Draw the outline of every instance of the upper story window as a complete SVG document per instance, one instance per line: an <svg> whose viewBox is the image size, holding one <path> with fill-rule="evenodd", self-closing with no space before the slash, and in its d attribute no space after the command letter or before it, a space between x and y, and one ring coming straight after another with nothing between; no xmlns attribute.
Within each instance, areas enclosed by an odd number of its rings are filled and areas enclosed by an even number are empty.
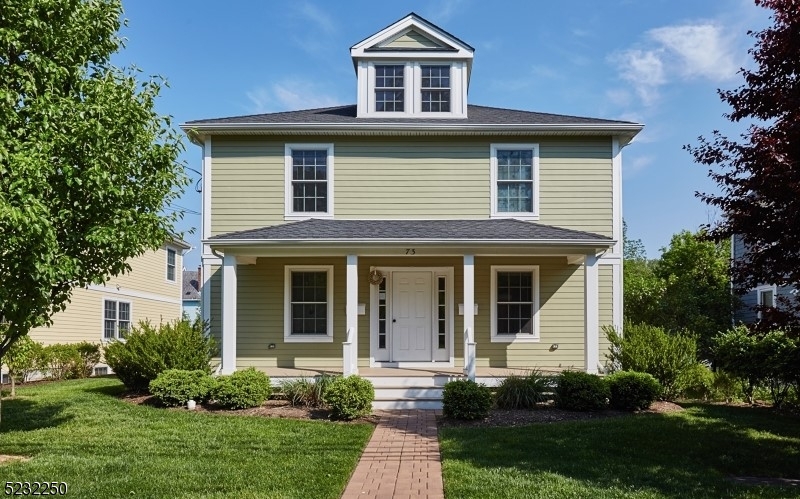
<svg viewBox="0 0 800 499"><path fill-rule="evenodd" d="M404 80L404 75L405 67L402 65L375 65L375 108L376 112L404 112L405 91Z"/></svg>
<svg viewBox="0 0 800 499"><path fill-rule="evenodd" d="M539 198L538 194L539 182L539 151L538 144L492 144L491 149L491 216L500 218L504 217L537 220L539 215Z"/></svg>
<svg viewBox="0 0 800 499"><path fill-rule="evenodd" d="M176 281L176 250L168 247L166 253L167 257L166 264L166 277L167 281L174 282Z"/></svg>
<svg viewBox="0 0 800 499"><path fill-rule="evenodd" d="M318 218L333 217L333 144L287 144L285 153L286 169L286 185L285 214L287 219Z"/></svg>
<svg viewBox="0 0 800 499"><path fill-rule="evenodd" d="M448 65L423 65L421 68L421 112L450 112L450 73L451 67Z"/></svg>

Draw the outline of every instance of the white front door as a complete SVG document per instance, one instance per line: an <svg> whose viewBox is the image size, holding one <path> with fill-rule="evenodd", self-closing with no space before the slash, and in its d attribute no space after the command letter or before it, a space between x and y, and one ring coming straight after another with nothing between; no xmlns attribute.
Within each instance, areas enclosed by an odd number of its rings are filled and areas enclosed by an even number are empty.
<svg viewBox="0 0 800 499"><path fill-rule="evenodd" d="M391 324L392 362L430 362L432 358L432 272L417 272L397 271L392 273L392 311Z"/></svg>

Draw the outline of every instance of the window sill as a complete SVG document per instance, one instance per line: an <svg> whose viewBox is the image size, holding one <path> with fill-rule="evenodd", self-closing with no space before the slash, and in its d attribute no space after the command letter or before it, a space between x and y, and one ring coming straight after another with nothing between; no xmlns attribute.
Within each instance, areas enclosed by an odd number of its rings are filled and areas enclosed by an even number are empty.
<svg viewBox="0 0 800 499"><path fill-rule="evenodd" d="M284 343L333 343L333 336L324 335L326 336L319 335L294 335L290 336L284 336Z"/></svg>
<svg viewBox="0 0 800 499"><path fill-rule="evenodd" d="M489 218L496 219L514 219L528 221L538 221L540 218L539 214L529 213L492 213Z"/></svg>
<svg viewBox="0 0 800 499"><path fill-rule="evenodd" d="M313 219L332 219L334 218L333 214L325 213L292 213L284 215L284 220L289 221L299 221Z"/></svg>
<svg viewBox="0 0 800 499"><path fill-rule="evenodd" d="M538 336L534 337L528 335L524 336L510 335L494 335L490 337L492 343L540 343L540 339Z"/></svg>

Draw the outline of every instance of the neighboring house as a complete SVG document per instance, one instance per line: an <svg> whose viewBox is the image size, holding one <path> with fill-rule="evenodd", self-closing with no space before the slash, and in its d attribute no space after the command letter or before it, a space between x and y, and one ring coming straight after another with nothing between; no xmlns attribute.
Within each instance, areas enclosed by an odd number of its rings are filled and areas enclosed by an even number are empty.
<svg viewBox="0 0 800 499"><path fill-rule="evenodd" d="M393 407L422 407L421 399L438 397L429 388L461 374L491 382L512 371L577 369L595 373L604 367L607 344L600 326L622 324L621 150L643 127L636 123L477 106L467 102L474 51L467 43L412 13L350 48L357 77L357 105L194 121L181 125L193 142L203 147L203 315L221 346L222 373L255 365L276 379L327 371L362 374L387 391L377 394Z"/></svg>
<svg viewBox="0 0 800 499"><path fill-rule="evenodd" d="M200 315L201 285L201 279L202 271L200 266L196 271L183 270L183 286L182 305L183 315L192 321Z"/></svg>
<svg viewBox="0 0 800 499"><path fill-rule="evenodd" d="M748 291L740 296L740 304L734 312L733 320L735 324L741 323L750 324L757 322L760 318L760 312L757 311L757 307L763 306L781 308L781 302L787 299L796 300L798 296L798 292L793 287L787 286L778 286L771 284L762 284ZM733 236L731 247L732 254L731 256L734 261L739 260L745 257L747 253L747 248L740 236Z"/></svg>

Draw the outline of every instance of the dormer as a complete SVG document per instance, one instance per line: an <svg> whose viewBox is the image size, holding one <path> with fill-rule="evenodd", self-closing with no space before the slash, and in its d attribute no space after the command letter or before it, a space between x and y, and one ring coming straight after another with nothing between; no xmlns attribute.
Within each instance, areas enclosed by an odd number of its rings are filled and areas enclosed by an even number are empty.
<svg viewBox="0 0 800 499"><path fill-rule="evenodd" d="M467 97L474 50L471 46L417 15L412 13L353 46L350 50L358 80L358 94L357 117L362 118L467 118Z"/></svg>

